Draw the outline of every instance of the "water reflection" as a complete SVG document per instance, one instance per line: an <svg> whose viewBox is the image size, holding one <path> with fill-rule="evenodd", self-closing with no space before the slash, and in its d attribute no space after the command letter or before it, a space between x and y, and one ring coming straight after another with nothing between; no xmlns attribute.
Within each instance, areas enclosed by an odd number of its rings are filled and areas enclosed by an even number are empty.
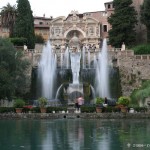
<svg viewBox="0 0 150 150"><path fill-rule="evenodd" d="M150 144L149 140L150 138L149 132L150 133L150 120L96 120L66 119L61 120L0 120L0 150L18 150L22 149L29 150L89 150L125 150L129 148L138 149L139 144L141 144L140 150L150 149L147 144Z"/></svg>

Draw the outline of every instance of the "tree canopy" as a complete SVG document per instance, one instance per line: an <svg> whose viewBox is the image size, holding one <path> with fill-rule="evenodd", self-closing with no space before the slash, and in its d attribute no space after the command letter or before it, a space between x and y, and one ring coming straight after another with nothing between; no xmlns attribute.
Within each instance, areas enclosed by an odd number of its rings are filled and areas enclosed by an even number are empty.
<svg viewBox="0 0 150 150"><path fill-rule="evenodd" d="M3 39L0 38L0 99L6 98L11 99L12 99L13 96L17 94L19 95L23 94L22 90L23 90L26 84L26 76L25 72L28 67L29 63L27 60L22 59L22 55L20 51L18 51L14 48L12 44L9 40Z"/></svg>
<svg viewBox="0 0 150 150"><path fill-rule="evenodd" d="M17 11L16 10L16 6L15 5L11 6L9 2L7 5L3 7L1 13L0 11L1 19L1 23L2 27L8 28L10 33L9 36L12 37L14 32L14 27Z"/></svg>
<svg viewBox="0 0 150 150"><path fill-rule="evenodd" d="M150 0L144 0L144 2L142 6L141 7L141 19L142 23L146 25L147 29L147 42L150 43Z"/></svg>
<svg viewBox="0 0 150 150"><path fill-rule="evenodd" d="M33 49L35 45L35 41L34 24L34 19L32 13L32 12L29 1L27 0L18 0L17 3L18 3L17 6L17 15L15 27L15 36L18 37L23 37L27 39L27 43L26 43L29 49Z"/></svg>
<svg viewBox="0 0 150 150"><path fill-rule="evenodd" d="M123 42L128 46L134 45L134 44L136 40L135 24L137 23L136 12L133 6L131 6L132 2L132 0L114 0L114 5L115 11L114 9L114 14L111 15L108 19L108 21L112 27L111 31L110 29L109 32L109 41L112 46L117 47L121 47L121 46Z"/></svg>

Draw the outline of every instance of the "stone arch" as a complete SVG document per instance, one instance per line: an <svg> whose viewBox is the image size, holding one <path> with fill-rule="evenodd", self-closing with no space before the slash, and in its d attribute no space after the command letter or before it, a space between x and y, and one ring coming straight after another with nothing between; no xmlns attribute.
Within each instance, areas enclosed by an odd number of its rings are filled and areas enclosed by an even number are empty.
<svg viewBox="0 0 150 150"><path fill-rule="evenodd" d="M81 32L84 38L86 37L86 33L84 31L77 27L73 27L69 29L64 33L64 38L66 38L69 32L74 31L75 31L75 30L80 32L80 34Z"/></svg>

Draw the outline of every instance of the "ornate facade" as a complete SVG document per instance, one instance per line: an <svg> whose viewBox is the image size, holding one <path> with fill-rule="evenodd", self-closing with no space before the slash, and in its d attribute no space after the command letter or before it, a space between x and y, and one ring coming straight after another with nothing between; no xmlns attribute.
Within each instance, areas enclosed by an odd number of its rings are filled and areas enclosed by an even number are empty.
<svg viewBox="0 0 150 150"><path fill-rule="evenodd" d="M99 43L101 35L100 28L100 22L94 18L89 16L84 16L83 14L79 14L77 11L72 11L68 16L67 18L63 17L58 17L51 21L50 26L50 39L53 49L57 50L61 49L62 51L66 49L67 46L72 49L77 49L75 48L81 49L83 45L87 47L87 48L89 47L93 49L93 50L99 47Z"/></svg>

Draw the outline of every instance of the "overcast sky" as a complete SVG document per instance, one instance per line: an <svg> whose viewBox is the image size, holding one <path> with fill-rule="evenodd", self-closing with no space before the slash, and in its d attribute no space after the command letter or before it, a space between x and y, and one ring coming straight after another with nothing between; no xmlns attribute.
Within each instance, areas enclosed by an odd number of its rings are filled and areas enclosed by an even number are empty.
<svg viewBox="0 0 150 150"><path fill-rule="evenodd" d="M72 10L76 10L80 13L86 12L99 11L105 10L104 5L105 2L108 2L113 0L29 0L31 7L34 16L43 16L44 13L46 17L52 16L54 17L63 16L67 16L71 11ZM7 5L8 1L11 5L15 5L16 4L16 0L0 0L0 8Z"/></svg>

